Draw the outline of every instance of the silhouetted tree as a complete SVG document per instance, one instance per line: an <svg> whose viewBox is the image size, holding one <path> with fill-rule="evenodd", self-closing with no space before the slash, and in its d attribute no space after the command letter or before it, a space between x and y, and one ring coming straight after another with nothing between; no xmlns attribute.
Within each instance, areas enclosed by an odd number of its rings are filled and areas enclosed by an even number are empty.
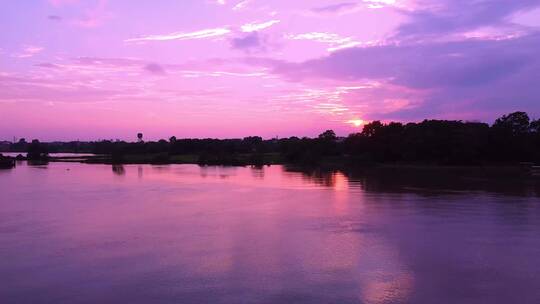
<svg viewBox="0 0 540 304"><path fill-rule="evenodd" d="M506 115L504 115L496 120L491 129L489 153L492 159L498 161L524 161L530 158L532 154L527 140L529 129L529 124L530 120L528 116L525 112L516 112Z"/></svg>
<svg viewBox="0 0 540 304"><path fill-rule="evenodd" d="M524 112L516 112L506 115L504 115L496 120L492 128L506 130L510 132L514 135L521 135L527 133L529 129L529 125L530 121L529 116Z"/></svg>
<svg viewBox="0 0 540 304"><path fill-rule="evenodd" d="M540 119L536 119L538 120L531 121L529 127L530 132L535 133L540 133Z"/></svg>
<svg viewBox="0 0 540 304"><path fill-rule="evenodd" d="M369 137L373 137L376 136L379 131L383 128L383 124L379 121L374 121L365 125L364 126L362 131L362 135Z"/></svg>
<svg viewBox="0 0 540 304"><path fill-rule="evenodd" d="M320 139L332 141L334 141L338 138L333 130L326 130L326 131L322 133L317 137Z"/></svg>

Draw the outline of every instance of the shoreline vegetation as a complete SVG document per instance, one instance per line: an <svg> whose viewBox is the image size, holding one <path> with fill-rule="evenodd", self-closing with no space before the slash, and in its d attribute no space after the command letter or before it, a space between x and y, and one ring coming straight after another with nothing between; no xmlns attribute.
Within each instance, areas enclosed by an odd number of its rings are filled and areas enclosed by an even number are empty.
<svg viewBox="0 0 540 304"><path fill-rule="evenodd" d="M25 160L38 164L53 161L65 161L104 164L188 164L234 166L258 166L280 164L302 167L344 169L372 167L387 168L409 168L423 169L441 167L454 170L461 168L483 168L487 170L529 172L535 175L538 169L534 164L540 164L540 120L531 120L525 112L515 112L501 117L492 125L484 123L442 120L426 120L422 122L405 124L393 122L385 124L375 121L365 125L362 132L339 138L332 130L327 130L315 138L302 138L294 137L264 140L260 137L254 136L241 139L178 139L174 136L166 140L144 142L142 133L137 134L137 142L114 141L108 140L93 142L61 142L43 143L35 139L29 143L24 139L14 142L3 142L0 146L0 152L21 152L17 157L0 156L0 168L12 168L17 160ZM56 157L53 153L90 153L94 155Z"/></svg>

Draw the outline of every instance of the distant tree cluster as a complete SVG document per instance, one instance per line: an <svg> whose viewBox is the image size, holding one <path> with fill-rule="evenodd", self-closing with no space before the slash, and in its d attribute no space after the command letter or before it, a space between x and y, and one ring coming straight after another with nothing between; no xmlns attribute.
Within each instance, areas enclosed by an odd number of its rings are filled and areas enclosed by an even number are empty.
<svg viewBox="0 0 540 304"><path fill-rule="evenodd" d="M279 141L279 150L287 162L298 163L311 163L326 162L330 159L344 159L352 163L371 163L375 162L386 163L425 163L441 165L474 165L504 163L531 162L540 162L540 120L531 121L528 115L523 112L515 112L501 117L491 126L485 123L441 120L425 120L419 123L406 123L392 122L385 124L379 121L374 121L364 126L362 132L353 134L341 139L337 138L331 130L325 132L315 139L305 138L300 139L295 137Z"/></svg>
<svg viewBox="0 0 540 304"><path fill-rule="evenodd" d="M420 163L444 165L472 165L526 162L540 162L540 120L531 121L525 112L515 112L498 118L491 126L485 123L442 120L427 120L417 123L382 122L374 121L364 126L362 132L352 134L345 138L340 138L331 130L325 131L316 138L301 138L295 137L265 140L257 136L240 139L178 139L173 135L169 140L143 141L143 133L137 134L137 142L131 143L119 141L53 143L44 144L34 140L30 144L23 140L11 145L12 151L27 151L31 157L41 158L48 152L87 152L110 155L113 162L122 163L127 155L151 155L153 163L168 163L171 157L182 155L195 155L200 164L220 164L233 165L266 163L268 154L276 156L280 162L309 165L332 162L349 163Z"/></svg>
<svg viewBox="0 0 540 304"><path fill-rule="evenodd" d="M378 121L367 124L361 133L351 135L345 140L344 147L346 154L353 155L380 162L426 162L449 165L456 164L480 164L488 162L506 162L539 161L540 135L539 120L531 122L527 114L523 112L517 112L498 118L491 127L487 124L471 122L436 120L426 120L420 123L410 123L406 124L396 123L383 124Z"/></svg>

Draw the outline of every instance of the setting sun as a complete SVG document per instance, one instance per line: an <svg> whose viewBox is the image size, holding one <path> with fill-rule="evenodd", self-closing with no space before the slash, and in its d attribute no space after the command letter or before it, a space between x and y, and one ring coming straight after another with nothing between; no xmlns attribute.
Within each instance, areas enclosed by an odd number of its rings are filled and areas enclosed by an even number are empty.
<svg viewBox="0 0 540 304"><path fill-rule="evenodd" d="M350 124L351 124L356 127L359 127L363 125L364 123L365 122L361 119L353 119L346 122Z"/></svg>

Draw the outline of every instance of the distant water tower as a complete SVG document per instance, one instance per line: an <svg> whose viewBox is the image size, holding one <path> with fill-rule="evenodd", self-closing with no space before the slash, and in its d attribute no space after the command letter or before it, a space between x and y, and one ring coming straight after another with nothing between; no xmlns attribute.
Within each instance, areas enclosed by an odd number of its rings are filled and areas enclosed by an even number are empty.
<svg viewBox="0 0 540 304"><path fill-rule="evenodd" d="M137 134L138 142L141 143L143 142L143 133L139 133Z"/></svg>

